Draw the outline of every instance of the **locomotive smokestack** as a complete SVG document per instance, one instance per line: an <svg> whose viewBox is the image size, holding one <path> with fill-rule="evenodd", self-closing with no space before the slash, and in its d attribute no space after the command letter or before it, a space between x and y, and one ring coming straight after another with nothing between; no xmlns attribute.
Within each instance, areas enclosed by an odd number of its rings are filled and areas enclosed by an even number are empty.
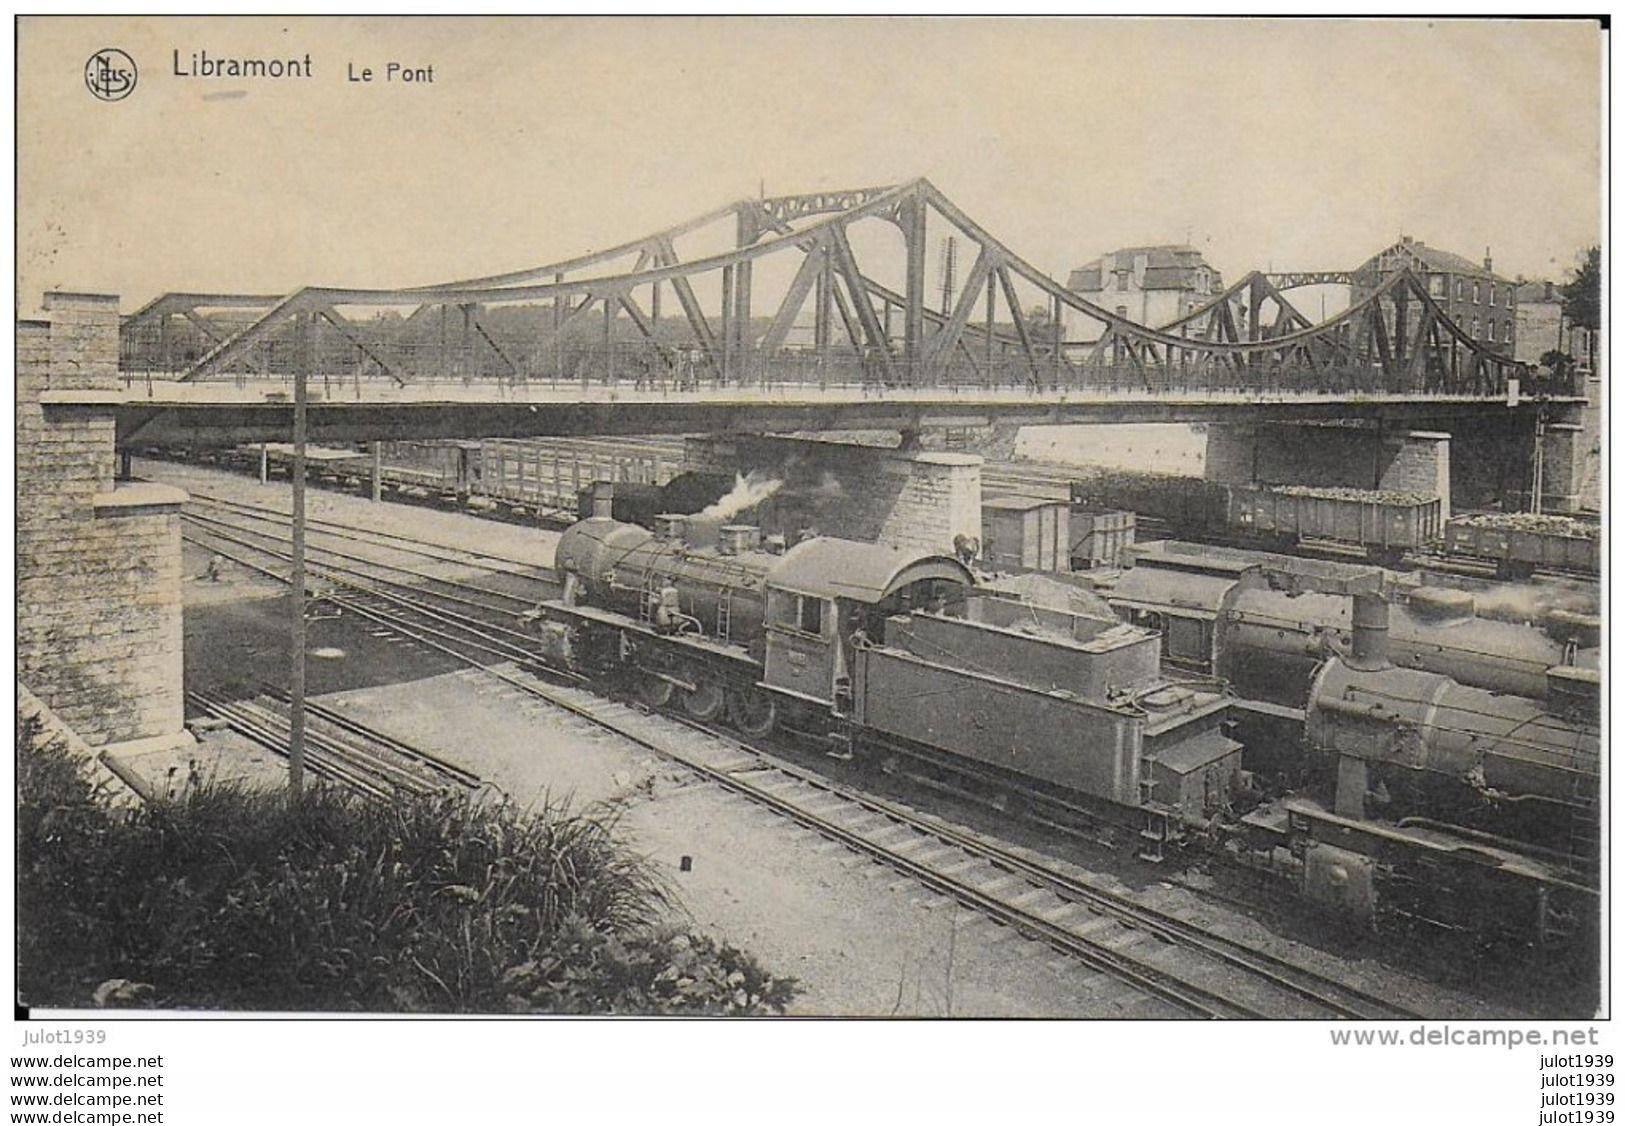
<svg viewBox="0 0 1625 1126"><path fill-rule="evenodd" d="M655 533L658 538L666 540L679 541L683 539L686 522L686 518L682 514L664 513L654 516Z"/></svg>
<svg viewBox="0 0 1625 1126"><path fill-rule="evenodd" d="M595 518L613 518L613 506L614 488L612 483L607 481L594 481L591 486L591 516Z"/></svg>
<svg viewBox="0 0 1625 1126"><path fill-rule="evenodd" d="M1350 655L1346 663L1355 668L1368 671L1384 669L1392 666L1389 658L1389 607L1385 598L1379 594L1355 594L1352 603L1352 642Z"/></svg>

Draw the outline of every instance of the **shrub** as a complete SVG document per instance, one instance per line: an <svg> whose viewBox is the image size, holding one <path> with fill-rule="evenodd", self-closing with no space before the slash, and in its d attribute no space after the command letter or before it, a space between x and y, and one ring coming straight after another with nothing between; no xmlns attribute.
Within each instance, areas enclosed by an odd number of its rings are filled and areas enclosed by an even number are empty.
<svg viewBox="0 0 1625 1126"><path fill-rule="evenodd" d="M85 1006L99 983L120 977L153 987L144 1000L161 1007L324 1011L751 1013L784 1010L796 984L765 972L748 953L671 927L672 897L649 866L619 840L612 809L573 812L560 803L529 811L457 797L367 802L332 788L317 787L293 810L281 793L204 782L166 803L124 812L107 809L62 750L19 727L19 985L25 1004Z"/></svg>

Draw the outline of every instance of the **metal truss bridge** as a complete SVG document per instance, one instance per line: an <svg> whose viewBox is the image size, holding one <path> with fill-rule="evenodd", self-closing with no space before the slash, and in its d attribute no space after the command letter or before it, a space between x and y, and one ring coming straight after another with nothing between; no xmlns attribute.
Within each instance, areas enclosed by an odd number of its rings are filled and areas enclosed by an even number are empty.
<svg viewBox="0 0 1625 1126"><path fill-rule="evenodd" d="M286 432L286 389L302 370L319 396L311 413L312 437L728 430L952 424L980 421L1196 420L1235 417L1440 417L1507 405L1510 379L1529 379L1526 368L1461 332L1409 270L1394 272L1346 311L1317 325L1292 306L1283 290L1349 275L1249 275L1182 319L1156 329L1136 324L1082 298L1030 264L921 178L902 185L744 200L600 252L509 273L404 289L310 287L285 295L168 293L123 319L119 361L126 383L120 441L154 441L186 433L198 440L250 440ZM968 271L927 279L928 249L949 244L970 249Z"/></svg>

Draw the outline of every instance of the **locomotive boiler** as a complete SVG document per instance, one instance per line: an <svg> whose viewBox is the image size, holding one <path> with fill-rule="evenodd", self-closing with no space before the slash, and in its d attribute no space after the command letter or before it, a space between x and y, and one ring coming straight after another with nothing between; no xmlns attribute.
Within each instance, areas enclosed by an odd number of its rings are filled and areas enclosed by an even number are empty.
<svg viewBox="0 0 1625 1126"><path fill-rule="evenodd" d="M709 636L726 643L740 637L748 647L757 646L757 659L764 636L765 576L783 557L763 551L755 528L718 524L716 550L696 551L673 531L686 523L676 515L665 515L667 535L661 536L637 525L610 520L585 520L564 532L555 551L555 565L585 601L648 621L672 632Z"/></svg>
<svg viewBox="0 0 1625 1126"><path fill-rule="evenodd" d="M1599 684L1594 673L1559 669L1555 693L1564 704L1558 712L1532 700L1465 686L1441 674L1396 666L1387 658L1387 606L1378 599L1356 599L1353 649L1348 656L1326 660L1310 687L1306 717L1306 744L1313 763L1334 778L1334 807L1343 816L1364 817L1384 807L1529 843L1553 852L1569 850L1577 813L1594 825L1599 791L1600 739L1598 730L1584 719Z"/></svg>
<svg viewBox="0 0 1625 1126"><path fill-rule="evenodd" d="M1103 594L1121 617L1163 633L1165 659L1175 667L1224 678L1242 697L1301 709L1317 665L1352 641L1349 598L1304 589L1297 577L1272 574L1267 556L1239 553L1191 553L1181 544L1145 553ZM1586 630L1569 627L1544 631L1531 626L1477 617L1471 594L1441 587L1415 587L1391 608L1390 657L1396 665L1444 675L1465 686L1536 699L1546 696L1549 668L1566 665L1596 669L1599 652Z"/></svg>

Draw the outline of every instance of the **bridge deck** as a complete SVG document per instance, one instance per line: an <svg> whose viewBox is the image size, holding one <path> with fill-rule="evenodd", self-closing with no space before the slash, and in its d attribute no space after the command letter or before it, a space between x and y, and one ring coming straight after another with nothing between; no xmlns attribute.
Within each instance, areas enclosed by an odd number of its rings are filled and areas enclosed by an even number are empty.
<svg viewBox="0 0 1625 1126"><path fill-rule="evenodd" d="M401 387L313 380L309 417L311 442L341 443L374 439L736 432L983 425L1001 421L1020 424L1362 420L1404 424L1534 409L1533 399L1509 408L1505 397L1418 394L1295 392L1279 389L1148 390L942 387L881 389L871 385L712 386L690 391L639 389L631 385L436 383ZM47 390L41 398L48 407L115 406L121 442L216 444L285 440L291 429L291 394L285 383L186 383L137 380L123 390Z"/></svg>

